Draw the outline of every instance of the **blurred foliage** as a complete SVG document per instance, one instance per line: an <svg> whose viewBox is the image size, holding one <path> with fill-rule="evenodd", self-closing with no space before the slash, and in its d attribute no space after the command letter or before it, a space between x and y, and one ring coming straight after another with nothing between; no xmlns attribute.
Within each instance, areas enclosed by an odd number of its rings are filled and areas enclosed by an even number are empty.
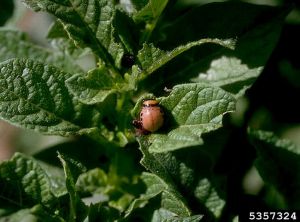
<svg viewBox="0 0 300 222"><path fill-rule="evenodd" d="M11 159L0 164L0 221L19 221L21 217L33 221L84 221L111 221L121 218L126 221L236 221L235 216L245 209L298 209L300 201L295 194L299 192L299 123L300 67L297 55L300 49L300 5L298 1L269 0L261 1L245 1L253 4L243 4L236 0L223 3L206 4L214 1L205 0L151 1L99 1L108 7L96 6L96 13L100 13L101 19L92 13L84 17L84 7L73 8L54 0L25 0L35 11L44 10L58 17L51 27L47 37L53 46L39 47L22 32L0 29L1 86L1 116L12 123L48 134L73 135L70 140L47 146L33 144L31 152L30 143L36 143L30 133L26 134L27 145L20 144L22 151L31 154L33 150L40 150L30 157L17 152ZM152 93L156 94L165 112L165 125L156 133L139 137L136 142L131 123L132 117L138 116L143 99L154 97ZM13 12L13 1L4 0L0 7L0 25L4 25ZM259 174L251 174L255 181L260 181L252 191L243 185L248 172L254 166ZM92 67L87 73L76 63L85 56ZM122 66L122 55L131 55L130 65ZM27 88L17 76L25 76L31 85ZM64 9L64 13L56 9L57 3ZM266 4L280 7L259 6L254 4ZM29 113L26 119L21 112Z"/></svg>
<svg viewBox="0 0 300 222"><path fill-rule="evenodd" d="M3 26L6 22L12 15L14 10L14 1L10 0L3 0L1 1L0 12L0 26Z"/></svg>

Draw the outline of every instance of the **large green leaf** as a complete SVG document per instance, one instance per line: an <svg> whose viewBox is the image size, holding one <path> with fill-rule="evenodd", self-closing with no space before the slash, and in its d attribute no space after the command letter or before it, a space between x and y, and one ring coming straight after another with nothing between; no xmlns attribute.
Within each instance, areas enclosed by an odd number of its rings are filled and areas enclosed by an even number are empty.
<svg viewBox="0 0 300 222"><path fill-rule="evenodd" d="M250 87L254 82L261 72L277 42L279 38L285 13L278 15L266 22L256 26L255 29L249 31L239 38L235 50L230 52L228 51L221 55L213 56L209 59L211 64L207 64L208 60L203 60L196 63L189 68L183 71L186 73L191 72L191 69L197 69L199 72L197 77L192 80L196 82L205 82L215 86L221 87L228 91L236 94L243 93L245 87ZM210 67L205 70L199 70L200 67Z"/></svg>
<svg viewBox="0 0 300 222"><path fill-rule="evenodd" d="M19 153L15 153L11 159L0 164L0 188L1 192L0 199L0 217L5 216L2 221L21 221L21 218L27 221L44 221L48 222L65 221L60 217L71 219L67 221L74 221L73 214L67 209L67 205L74 209L74 198L69 202L65 201L66 190L73 194L76 193L69 187L73 184L70 182L76 175L73 167L66 169L68 175L66 176L67 181L70 181L65 185L60 183L62 178L55 173L51 167L47 166L43 163L39 163L34 159ZM87 212L81 213L85 209L82 204L79 209L76 210L76 218L85 217Z"/></svg>
<svg viewBox="0 0 300 222"><path fill-rule="evenodd" d="M232 93L242 95L247 87L250 87L262 70L278 40L285 17L290 9L258 5L254 5L240 2L221 2L217 3L213 3L193 8L173 21L171 21L157 30L157 35L163 35L163 39L157 39L157 45L161 48L172 49L177 46L186 44L204 38L220 38L224 39L237 38L235 50L234 51L223 49L217 51L207 47L206 49L191 52L170 64L163 72L165 76L163 82L155 82L165 86L167 81L172 85L177 84L183 81L205 82L215 86L219 86ZM180 26L180 32L177 30Z"/></svg>
<svg viewBox="0 0 300 222"><path fill-rule="evenodd" d="M300 205L299 199L300 191L299 189L300 185L300 147L288 140L279 138L271 132L263 131L250 130L249 133L251 139L257 150L258 157L255 162L255 164L261 176L266 184L274 186L281 194L283 194L285 200L288 207L292 209L299 209Z"/></svg>
<svg viewBox="0 0 300 222"><path fill-rule="evenodd" d="M205 215L206 219L211 219L220 217L222 211L226 203L220 195L216 184L212 182L213 180L211 169L213 168L213 161L214 159L212 143L206 146L195 147L191 147L184 150L179 150L166 153L150 153L148 147L150 146L149 142L139 138L140 148L143 154L141 162L146 169L150 171L167 184L169 189L177 195L183 196L181 200L185 204L186 208L195 212ZM132 207L141 207L158 195L157 190L149 189L148 191L133 203ZM173 200L170 204L174 206L181 203L176 203L177 200ZM162 207L174 213L170 208ZM187 217L182 214L177 216ZM158 183L156 181L155 189ZM159 205L156 205L156 210Z"/></svg>
<svg viewBox="0 0 300 222"><path fill-rule="evenodd" d="M81 133L83 129L98 126L100 114L92 108L81 104L72 97L65 84L65 80L71 75L65 73L52 66L45 65L31 60L26 60L12 59L0 64L0 87L1 91L0 98L0 113L2 118L12 123L29 129L33 129L46 134L57 134L65 136L72 134L76 134Z"/></svg>
<svg viewBox="0 0 300 222"><path fill-rule="evenodd" d="M45 206L50 207L57 202L55 195L52 191L53 189L52 184L46 172L38 165L36 161L17 152L10 160L2 162L0 165L0 186L1 190L0 203L6 203L6 205L1 204L1 208L11 206L15 208L21 208L31 207L39 203L43 204Z"/></svg>
<svg viewBox="0 0 300 222"><path fill-rule="evenodd" d="M165 124L164 128L167 133L152 133L147 139L150 141L149 152L166 152L187 147L199 145L203 144L203 141L201 137L202 134L216 129L222 127L222 118L225 113L235 111L235 100L233 96L220 88L216 88L201 84L184 84L175 86L168 97L162 97L160 104L165 111Z"/></svg>
<svg viewBox="0 0 300 222"><path fill-rule="evenodd" d="M145 194L144 194L139 198L133 201L127 212L127 216L128 215L136 208L140 207L144 207L149 200L158 195L162 195L161 200L161 207L168 210L176 215L178 215L184 217L190 216L191 212L190 211L182 200L182 198L172 186L168 183L159 177L154 174L147 173L143 173L141 176L142 179L145 183L147 187L147 190Z"/></svg>
<svg viewBox="0 0 300 222"><path fill-rule="evenodd" d="M177 16L177 19L171 21L166 25L156 30L164 33L165 37L164 39L159 40L159 45L169 49L181 45L204 38L223 38L221 39L239 38L238 39L249 32L251 32L261 25L265 25L273 20L277 18L280 24L288 12L287 8L279 7L275 7L264 5L258 5L242 2L235 2L229 1L227 2L216 2L197 6L190 8L187 12ZM181 32L177 31L180 26Z"/></svg>
<svg viewBox="0 0 300 222"><path fill-rule="evenodd" d="M198 180L198 183L195 188L194 193L195 197L202 203L203 203L208 210L213 213L214 216L218 218L220 217L225 206L225 201L218 193L216 187L211 181L212 179L205 178Z"/></svg>
<svg viewBox="0 0 300 222"><path fill-rule="evenodd" d="M32 59L36 61L42 62L48 64L54 65L68 72L72 73L77 72L81 72L81 69L70 57L63 53L55 52L50 49L43 48L34 44L29 41L25 33L19 31L0 29L0 62L2 62L9 59L16 58Z"/></svg>
<svg viewBox="0 0 300 222"><path fill-rule="evenodd" d="M124 50L123 46L120 41L116 36L116 31L113 26L113 22L115 14L115 7L112 1L108 0L93 1L83 0L78 1L74 0L54 1L56 0L24 0L24 2L36 11L45 11L51 13L61 20L64 25L64 28L77 45L90 47L105 63L113 68L116 66L119 67Z"/></svg>
<svg viewBox="0 0 300 222"><path fill-rule="evenodd" d="M177 56L193 47L198 46L209 43L217 44L223 46L227 48L233 49L235 41L233 40L210 39L201 39L196 41L185 44L186 45L179 46L170 51L165 51L155 47L154 46L153 44L144 44L142 49L139 51L138 56L139 61L142 67L142 71L144 75L147 74L147 75L152 73L159 68L173 59Z"/></svg>

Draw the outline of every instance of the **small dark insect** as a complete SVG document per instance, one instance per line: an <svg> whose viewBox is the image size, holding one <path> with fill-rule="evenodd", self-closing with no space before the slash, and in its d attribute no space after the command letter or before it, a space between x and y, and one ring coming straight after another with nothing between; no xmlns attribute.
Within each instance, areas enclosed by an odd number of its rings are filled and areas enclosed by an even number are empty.
<svg viewBox="0 0 300 222"><path fill-rule="evenodd" d="M136 128L138 136L139 135L146 135L154 132L158 130L163 125L164 119L164 114L162 109L159 105L158 101L154 99L148 99L143 102L143 106L138 120L133 120L132 125Z"/></svg>
<svg viewBox="0 0 300 222"><path fill-rule="evenodd" d="M134 64L135 60L134 55L130 54L126 53L128 54L124 54L122 58L121 63L122 67L127 68L131 68Z"/></svg>

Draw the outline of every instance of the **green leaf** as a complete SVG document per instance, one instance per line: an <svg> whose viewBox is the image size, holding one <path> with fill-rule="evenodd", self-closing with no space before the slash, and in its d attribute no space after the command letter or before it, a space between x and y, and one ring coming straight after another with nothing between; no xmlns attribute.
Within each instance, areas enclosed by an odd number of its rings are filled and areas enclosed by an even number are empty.
<svg viewBox="0 0 300 222"><path fill-rule="evenodd" d="M206 146L190 148L187 150L180 150L169 153L149 153L148 148L149 144L147 142L140 140L140 148L143 154L143 158L141 162L147 169L161 178L180 195L182 195L182 201L188 200L187 205L191 202L194 204L188 205L194 209L202 209L202 211L195 211L205 215L207 219L219 218L225 205L225 202L217 191L217 187L215 183L212 183L213 179L211 169L213 169L212 156L211 152L214 148L212 143ZM138 203L142 206L148 202L142 199L138 199Z"/></svg>
<svg viewBox="0 0 300 222"><path fill-rule="evenodd" d="M69 192L72 191L74 192L75 190L75 184L79 176L86 171L86 168L79 162L62 154L58 153L58 157L63 167L66 179L67 188Z"/></svg>
<svg viewBox="0 0 300 222"><path fill-rule="evenodd" d="M200 180L199 179L198 183L195 188L194 193L194 194L198 200L199 200L213 213L215 217L219 218L221 215L226 202L220 196L217 192L217 191L214 185L209 179L205 178Z"/></svg>
<svg viewBox="0 0 300 222"><path fill-rule="evenodd" d="M156 31L162 32L166 37L158 43L165 48L171 48L204 38L210 38L229 39L236 38L238 39L250 32L254 31L256 28L264 26L270 22L272 23L275 18L280 25L285 15L289 12L290 8L280 7L275 7L264 5L258 5L242 2L235 2L230 1L226 2L216 2L200 5L193 7L185 13L178 16L176 20L168 21L169 25L163 26ZM180 26L181 32L177 31Z"/></svg>
<svg viewBox="0 0 300 222"><path fill-rule="evenodd" d="M43 48L34 44L29 41L25 33L19 31L0 29L0 62L10 59L15 58L20 58L30 59L48 64L54 65L59 68L65 71L72 73L77 72L81 72L81 69L70 57L63 53L55 52L50 49Z"/></svg>
<svg viewBox="0 0 300 222"><path fill-rule="evenodd" d="M102 65L98 68L90 71L84 75L79 74L68 79L66 83L68 88L77 99L84 104L91 105L96 104L101 113L104 118L103 126L108 126L106 127L101 127L101 134L108 140L113 142L118 146L125 146L128 142L128 138L133 135L130 128L129 130L131 118L129 112L132 107L124 93L129 91L131 86L112 72ZM123 96L119 96L122 94L123 92Z"/></svg>
<svg viewBox="0 0 300 222"><path fill-rule="evenodd" d="M144 194L139 198L134 200L130 206L127 212L126 217L136 208L140 208L145 206L149 200L158 195L161 195L161 207L165 208L174 214L184 217L190 216L191 213L183 201L181 195L176 191L172 185L162 179L154 174L144 172L141 176L141 178L147 186L147 190L145 194Z"/></svg>
<svg viewBox="0 0 300 222"><path fill-rule="evenodd" d="M128 179L130 179L117 174L116 172L110 172L107 174L102 170L97 168L89 171L81 175L80 176L77 182L76 187L78 191L84 194L89 194L89 196L83 200L87 203L100 203L107 204L111 207L119 210L117 211L123 212L128 206L131 201L132 201L133 197L129 192L129 190L121 190L125 183L127 188L131 188L128 185ZM114 168L116 166L110 166L110 168Z"/></svg>
<svg viewBox="0 0 300 222"><path fill-rule="evenodd" d="M4 25L8 19L12 16L14 9L14 1L10 0L3 0L1 1L0 14L0 26Z"/></svg>
<svg viewBox="0 0 300 222"><path fill-rule="evenodd" d="M53 194L57 197L60 197L66 194L67 192L67 190L65 184L65 178L64 173L62 169L51 165L41 161L38 161L39 166L46 172L51 184ZM36 157L33 158L37 159ZM56 158L57 160L57 155Z"/></svg>
<svg viewBox="0 0 300 222"><path fill-rule="evenodd" d="M170 81L170 85L178 84L183 81L191 81L202 83L208 83L214 86L219 86L238 96L242 96L246 88L250 87L261 72L277 42L279 38L284 20L290 9L237 2L228 1L208 4L193 8L183 15L163 26L154 34L165 36L157 45L161 48L171 49L181 44L181 45L204 38L237 39L235 50L232 51L224 49L217 52L207 48L202 51L194 51L171 64L163 73L173 73L165 77L163 84L166 85L166 81ZM180 32L177 31L180 26Z"/></svg>
<svg viewBox="0 0 300 222"><path fill-rule="evenodd" d="M173 220L176 218L178 218L178 216L175 216L177 215L165 209L161 208L159 209L154 211L153 216L151 220L151 222L154 222L165 221L169 218L171 218Z"/></svg>
<svg viewBox="0 0 300 222"><path fill-rule="evenodd" d="M144 43L148 41L150 39L151 35L157 24L160 16L163 11L167 5L169 1L167 0L149 0L147 4L142 8L134 13L133 14L133 18L136 23L146 22L145 27L145 28L142 33L142 35L140 39L140 43ZM139 6L144 3L140 2Z"/></svg>
<svg viewBox="0 0 300 222"><path fill-rule="evenodd" d="M76 191L76 186L75 188L76 181L80 174L84 172L86 170L83 165L76 161L70 158L68 158L62 155L63 154L58 154L58 157L62 163L65 174L66 180L66 185L70 198L70 206L69 221L83 221L83 220L87 215L87 208L82 201Z"/></svg>
<svg viewBox="0 0 300 222"><path fill-rule="evenodd" d="M252 30L248 32L238 39L235 50L231 52L228 51L222 55L219 55L211 57L209 68L200 72L198 76L192 80L196 82L208 83L214 86L218 86L223 88L227 91L234 93L240 96L244 94L245 88L249 88L251 86L262 71L272 51L275 47L280 36L282 25L279 21L284 19L284 14L279 14L271 20L265 23L259 25ZM189 68L194 69L197 67L207 67L207 61L201 60ZM186 69L185 71L187 74L190 70Z"/></svg>
<svg viewBox="0 0 300 222"><path fill-rule="evenodd" d="M23 1L36 11L45 11L54 15L61 20L64 25L64 29L68 32L68 34L75 43L80 46L89 47L108 65L114 68L115 66L120 67L120 63L124 50L122 45L116 35L117 32L113 26L113 22L115 14L115 8L113 2L109 0L92 1L82 0L78 1L74 0L57 1L53 0L25 0Z"/></svg>
<svg viewBox="0 0 300 222"><path fill-rule="evenodd" d="M34 215L32 214L30 209L23 209L9 215L4 216L0 218L0 222L38 222L38 218Z"/></svg>
<svg viewBox="0 0 300 222"><path fill-rule="evenodd" d="M83 193L100 193L104 194L106 191L108 183L108 178L106 173L102 170L98 168L97 168L90 170L87 172L80 175L76 183L76 189L79 191Z"/></svg>
<svg viewBox="0 0 300 222"><path fill-rule="evenodd" d="M48 31L47 36L48 39L56 39L60 38L69 39L67 31L65 30L62 22L59 19L57 20L51 24L51 25Z"/></svg>
<svg viewBox="0 0 300 222"><path fill-rule="evenodd" d="M86 128L94 127L99 125L99 113L91 107L81 104L71 96L65 84L65 80L71 75L58 70L57 68L29 60L12 59L0 64L0 87L1 91L0 98L0 116L4 119L24 128L33 129L46 134L56 134L66 136L73 134L81 134Z"/></svg>
<svg viewBox="0 0 300 222"><path fill-rule="evenodd" d="M139 138L140 148L143 154L141 162L144 167L162 179L180 195L182 195L182 201L188 200L187 204L191 203L190 208L199 210L202 209L199 213L204 214L207 219L213 220L220 217L222 211L225 205L225 202L219 193L217 182L213 182L217 177L213 174L212 170L214 167L214 159L219 158L214 156L214 154L217 144L212 142L199 147L191 147L183 150L183 149L172 152L156 153L150 153L148 147L150 146L149 142ZM145 204L145 200L138 200L140 205Z"/></svg>
<svg viewBox="0 0 300 222"><path fill-rule="evenodd" d="M160 104L165 111L165 123L168 133L166 134L153 133L148 138L151 144L149 147L149 152L166 152L192 146L201 145L203 142L201 135L221 127L222 125L222 118L225 113L232 112L235 110L235 100L233 96L220 88L216 88L201 84L184 84L175 86L168 97L162 97Z"/></svg>
<svg viewBox="0 0 300 222"><path fill-rule="evenodd" d="M154 47L154 45L152 44L144 44L142 49L139 51L138 56L139 61L142 67L142 71L144 75L148 75L152 73L156 70L182 53L192 48L193 47L198 46L209 43L217 44L227 48L233 49L234 47L235 41L233 40L209 39L201 39L196 41L185 44L186 45L179 46L174 49L170 51L164 51L158 48Z"/></svg>
<svg viewBox="0 0 300 222"><path fill-rule="evenodd" d="M131 210L137 207L142 207L149 199L154 197L162 192L165 186L166 185L170 192L174 192L175 196L179 198L179 203L177 203L183 206L177 209L181 211L178 215L181 216L190 216L190 211L184 203L184 197L180 197L182 195L176 191L176 187L168 169L163 163L171 163L169 162L164 162L163 157L158 154L150 154L148 148L149 144L145 141L139 139L140 149L143 154L143 159L142 157L141 163L144 167L153 173L153 174L144 173L145 177L144 181L147 186L147 190L146 195L142 196L138 199L134 201L128 211L129 214ZM165 207L168 210L172 211L167 204ZM174 205L176 205L176 200L172 199L175 201ZM170 203L172 209L172 200ZM176 213L176 211L172 213Z"/></svg>
<svg viewBox="0 0 300 222"><path fill-rule="evenodd" d="M102 66L101 67L90 71L84 76L80 74L75 75L69 79L66 82L69 89L76 97L79 101L85 104L89 105L103 102L108 96L116 92L117 88L118 90L122 81L115 76L115 79L112 73L106 67Z"/></svg>
<svg viewBox="0 0 300 222"><path fill-rule="evenodd" d="M124 212L128 207L130 203L131 203L134 198L134 196L132 196L132 195L128 193L124 193L122 196L115 200L113 200L109 201L108 205L111 207L112 207L119 210L120 212Z"/></svg>
<svg viewBox="0 0 300 222"><path fill-rule="evenodd" d="M75 61L76 61L89 54L91 54L91 50L88 48L81 48L75 45L74 41L73 41L69 38L68 34L60 20L55 20L57 21L53 22L49 29L47 36L47 38L51 40L51 44L54 49L58 50L64 54L70 57Z"/></svg>
<svg viewBox="0 0 300 222"><path fill-rule="evenodd" d="M198 77L192 79L193 82L197 82L206 83L215 86L221 87L227 91L236 94L236 99L244 95L246 89L247 89L251 86L262 71L263 67L249 68L246 64L242 64L241 60L233 56L225 55L218 58L213 59L210 66L209 70L204 73L200 73Z"/></svg>
<svg viewBox="0 0 300 222"><path fill-rule="evenodd" d="M196 222L200 221L203 216L199 215L196 215L188 217L179 217L175 215L173 213L162 208L160 209L155 211L152 218L151 222Z"/></svg>
<svg viewBox="0 0 300 222"><path fill-rule="evenodd" d="M300 185L300 147L288 140L278 138L275 134L271 132L254 130L250 130L249 133L252 142L257 150L258 157L255 162L255 166L256 166L259 172L265 183L273 186L284 196L287 206L291 209L298 209L300 206L299 198L300 193L299 189Z"/></svg>
<svg viewBox="0 0 300 222"><path fill-rule="evenodd" d="M139 22L144 21L149 22L153 22L153 20L157 20L163 11L166 6L168 2L168 0L149 0L147 4L137 12L135 13L133 17L135 21ZM139 4L141 4L140 2Z"/></svg>
<svg viewBox="0 0 300 222"><path fill-rule="evenodd" d="M121 212L125 211L131 202L133 198L139 194L142 187L141 181L139 179L142 169L136 165L137 149L124 149L109 147L106 150L111 154L105 157L103 156L98 158L98 167L101 166L101 169L97 168L90 170L83 174L81 174L76 184L77 190L87 197L83 200L87 203L100 203L107 204L111 207L117 209ZM99 161L99 159L106 159L108 160ZM109 164L108 166L103 164L103 162ZM91 152L95 152L93 149Z"/></svg>
<svg viewBox="0 0 300 222"><path fill-rule="evenodd" d="M16 153L10 160L2 162L0 165L0 188L1 192L0 197L0 215L1 219L9 221L33 221L35 220L40 221L62 221L58 214L54 213L59 203L58 199L66 193L65 185L60 182L65 179L64 178L59 169L51 167L43 163L19 153ZM31 210L26 208L31 207Z"/></svg>
<svg viewBox="0 0 300 222"><path fill-rule="evenodd" d="M0 182L1 192L0 201L6 201L6 207L11 205L18 208L24 208L33 206L36 204L40 203L45 206L50 207L54 205L57 201L52 191L53 189L52 184L46 172L38 165L36 161L19 153L15 153L13 157L10 160L2 162L0 165Z"/></svg>

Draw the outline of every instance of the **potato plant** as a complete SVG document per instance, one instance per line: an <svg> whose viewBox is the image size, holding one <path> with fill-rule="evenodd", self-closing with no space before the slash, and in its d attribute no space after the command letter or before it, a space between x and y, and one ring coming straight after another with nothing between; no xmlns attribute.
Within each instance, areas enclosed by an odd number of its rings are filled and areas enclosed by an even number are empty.
<svg viewBox="0 0 300 222"><path fill-rule="evenodd" d="M151 0L89 0L22 0L32 11L49 13L54 20L46 37L53 47L40 46L29 38L26 33L3 26L0 30L0 118L14 125L48 135L58 135L72 138L71 140L42 150L31 156L18 152L10 159L0 163L0 221L150 221L155 222L166 221L237 221L239 213L252 209L296 209L300 207L300 176L300 150L297 145L276 135L271 129L253 127L243 113L237 113L237 102L243 100L257 78L263 71L278 42L285 19L293 7L258 5L233 1L204 4L185 1ZM145 134L137 132L131 123L139 118L144 99L156 99L163 110L163 125L157 131ZM254 168L258 171L264 184L264 193L249 195L244 191L243 180L249 169ZM12 0L3 0L1 4L0 24L3 25L12 13ZM96 64L88 70L77 62L85 55ZM266 201L271 194L276 197L273 201ZM238 124L232 120L239 115L240 120Z"/></svg>

